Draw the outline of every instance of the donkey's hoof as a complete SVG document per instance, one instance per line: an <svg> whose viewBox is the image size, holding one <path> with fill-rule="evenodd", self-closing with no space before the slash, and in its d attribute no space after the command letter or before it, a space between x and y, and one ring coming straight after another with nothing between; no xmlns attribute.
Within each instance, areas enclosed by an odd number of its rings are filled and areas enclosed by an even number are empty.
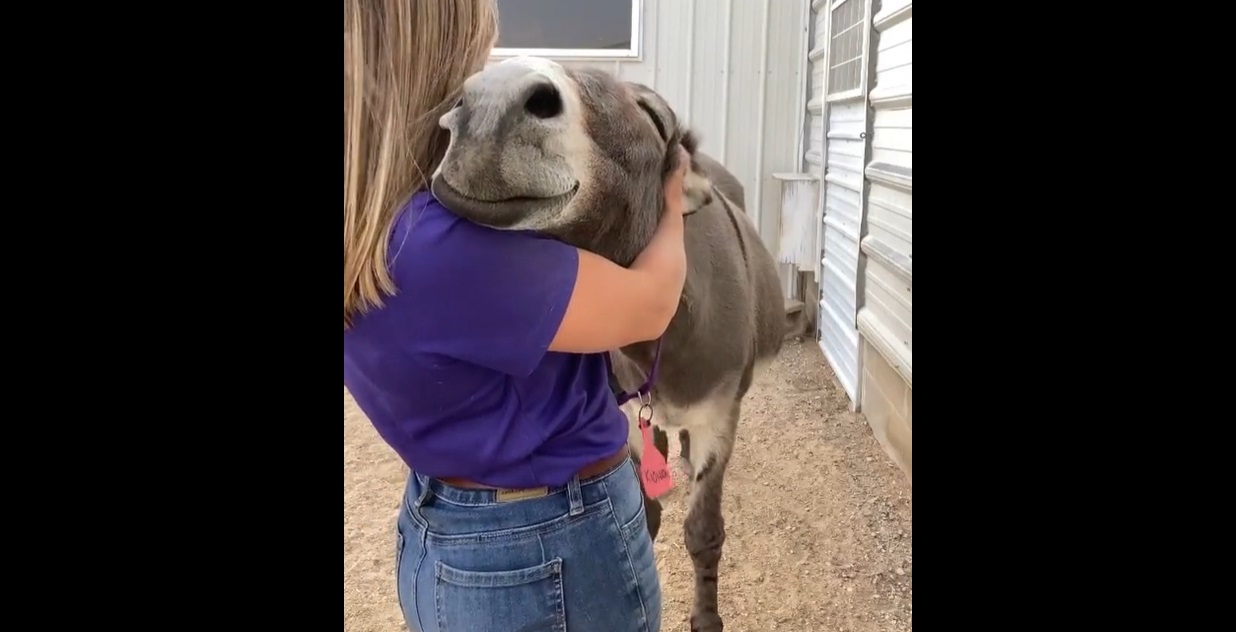
<svg viewBox="0 0 1236 632"><path fill-rule="evenodd" d="M717 612L692 614L690 620L690 628L691 632L723 632L724 625L721 618Z"/></svg>

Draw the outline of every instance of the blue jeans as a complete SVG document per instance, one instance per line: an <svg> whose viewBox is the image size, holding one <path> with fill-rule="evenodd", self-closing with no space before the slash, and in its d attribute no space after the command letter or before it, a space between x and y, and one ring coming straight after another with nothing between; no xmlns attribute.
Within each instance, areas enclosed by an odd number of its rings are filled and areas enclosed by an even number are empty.
<svg viewBox="0 0 1236 632"><path fill-rule="evenodd" d="M398 596L409 629L415 632L659 632L662 596L638 478L629 458L610 471L590 479L572 481L537 498L499 502L495 491L454 488L415 473L410 476L398 522L397 557Z"/></svg>

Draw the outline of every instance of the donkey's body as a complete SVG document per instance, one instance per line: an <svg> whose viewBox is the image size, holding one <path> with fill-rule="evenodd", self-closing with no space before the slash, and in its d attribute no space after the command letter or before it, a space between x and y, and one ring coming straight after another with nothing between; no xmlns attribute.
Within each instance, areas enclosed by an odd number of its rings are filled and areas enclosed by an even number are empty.
<svg viewBox="0 0 1236 632"><path fill-rule="evenodd" d="M684 413L724 391L741 398L750 382L756 361L771 359L779 351L783 337L784 303L773 259L742 207L743 188L727 171L705 155L696 152L697 167L716 185L710 202L687 217L685 237L688 269L681 305L663 337L663 354L660 376L652 394L659 400L657 408L661 427L677 427L666 406ZM636 389L651 366L654 343L643 343L624 348L614 359L615 372L624 389Z"/></svg>
<svg viewBox="0 0 1236 632"><path fill-rule="evenodd" d="M434 193L454 211L475 221L500 228L535 229L628 266L650 241L660 215L662 182L680 143L692 153L691 171L683 183L689 211L685 231L688 271L680 306L663 337L659 378L652 391L653 423L661 429L677 430L693 478L683 536L695 567L696 593L691 622L693 631L718 632L724 627L717 611L717 573L725 533L721 510L722 481L735 436L742 401L760 365L777 355L783 338L784 303L774 261L745 212L742 186L719 163L695 151L695 140L681 129L666 102L646 87L620 82L599 71L567 71L552 62L524 58L492 66L469 81L462 104L442 119L452 133L451 149L433 183ZM611 354L615 376L625 390L636 390L651 369L655 343L640 343ZM635 417L637 404L628 405L634 456L642 457ZM660 514L658 502L649 500L649 526L655 538Z"/></svg>

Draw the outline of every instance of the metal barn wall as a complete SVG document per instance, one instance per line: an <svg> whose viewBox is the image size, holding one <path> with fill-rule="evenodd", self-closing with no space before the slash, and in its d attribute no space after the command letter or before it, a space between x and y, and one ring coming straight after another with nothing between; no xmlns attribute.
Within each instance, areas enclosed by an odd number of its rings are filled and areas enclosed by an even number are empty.
<svg viewBox="0 0 1236 632"><path fill-rule="evenodd" d="M867 198L861 238L859 311L855 320L860 334L860 404L875 437L912 482L912 70L912 17L910 0L876 0L881 5L872 17L874 45L871 69L874 81L867 100L872 116L868 131L867 161L863 169L867 184Z"/></svg>
<svg viewBox="0 0 1236 632"><path fill-rule="evenodd" d="M807 171L818 178L822 178L825 136L825 82L828 65L827 55L829 42L828 0L813 0L811 4L811 48L808 53L808 83L809 99L806 106L807 138L803 160Z"/></svg>
<svg viewBox="0 0 1236 632"><path fill-rule="evenodd" d="M857 323L865 341L875 348L908 385L912 385L912 17L910 0L884 0L881 9L874 17L873 24L879 34L875 60L875 86L869 95L874 117L870 160L865 169L870 188L866 227L861 246L864 257L863 300Z"/></svg>
<svg viewBox="0 0 1236 632"><path fill-rule="evenodd" d="M861 302L860 244L867 200L867 189L864 177L871 121L867 100L870 85L871 15L879 0L833 0L814 3L819 29L814 54L823 55L822 147L823 165L822 202L819 245L822 253L818 318L819 343L828 362L855 409L859 408L862 367L857 315Z"/></svg>
<svg viewBox="0 0 1236 632"><path fill-rule="evenodd" d="M802 138L802 59L806 52L805 0L642 0L639 59L577 59L553 58L567 67L591 67L607 70L626 80L647 84L667 99L678 115L700 134L702 150L723 163L745 187L747 213L756 222L767 246L776 253L780 223L780 189L771 174L797 170Z"/></svg>
<svg viewBox="0 0 1236 632"><path fill-rule="evenodd" d="M783 217L781 258L785 258L785 245L791 234L801 230L797 219L806 219L809 226L804 234L796 235L800 248L811 251L810 261L798 261L802 255L794 257L797 286L792 293L786 292L789 298L802 299L807 323L820 323L821 294L823 226L823 183L826 139L826 109L825 94L828 65L830 0L807 0L802 8L805 12L804 25L807 44L804 57L799 60L803 65L801 88L803 92L804 108L802 114L804 135L800 147L801 154L798 168L794 173L777 174L783 182L782 213ZM809 218L788 219L792 197L807 198L807 191L812 199ZM786 221L794 222L791 227Z"/></svg>

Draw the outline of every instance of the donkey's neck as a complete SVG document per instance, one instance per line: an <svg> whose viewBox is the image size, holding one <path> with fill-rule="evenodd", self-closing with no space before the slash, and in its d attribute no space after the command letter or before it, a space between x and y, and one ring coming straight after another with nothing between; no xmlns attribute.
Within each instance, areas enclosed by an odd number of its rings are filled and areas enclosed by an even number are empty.
<svg viewBox="0 0 1236 632"><path fill-rule="evenodd" d="M585 221L566 230L567 234L559 236L566 242L599 255L624 267L629 267L651 241L657 226L656 209L651 209L640 212L632 212L630 205L624 202L621 208L606 209L599 220Z"/></svg>

